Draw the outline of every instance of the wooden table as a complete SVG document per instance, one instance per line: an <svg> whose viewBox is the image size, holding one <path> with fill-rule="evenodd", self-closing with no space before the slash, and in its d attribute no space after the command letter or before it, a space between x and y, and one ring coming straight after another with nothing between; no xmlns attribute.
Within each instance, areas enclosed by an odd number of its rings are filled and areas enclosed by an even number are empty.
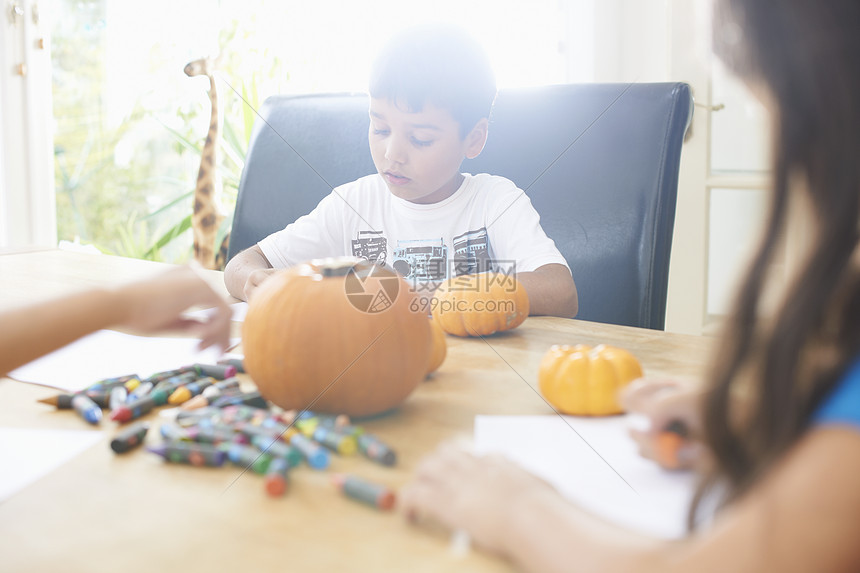
<svg viewBox="0 0 860 573"><path fill-rule="evenodd" d="M234 467L207 469L169 465L142 450L118 457L107 446L116 428L107 420L101 442L0 504L0 571L265 571L279 569L297 571L506 571L506 563L476 551L459 558L449 551L448 538L408 526L399 514L378 512L339 496L329 482L330 474L303 467L294 469L290 493L281 500L265 496L261 478ZM332 470L352 472L396 488L406 483L419 460L446 439L471 437L476 414L547 415L552 413L535 389L541 355L554 343L609 343L629 349L641 360L646 373L696 377L704 370L710 339L556 318L531 318L513 332L483 340L450 338L447 361L394 413L362 424L399 452L397 468L379 467L360 457L333 459ZM167 265L102 255L46 251L0 255L0 310L90 286L150 276ZM83 430L89 427L71 411L55 411L35 400L57 393L51 389L4 379L0 383L0 422L5 427ZM208 271L207 280L226 295L220 273ZM157 432L151 430L147 441L158 442Z"/></svg>

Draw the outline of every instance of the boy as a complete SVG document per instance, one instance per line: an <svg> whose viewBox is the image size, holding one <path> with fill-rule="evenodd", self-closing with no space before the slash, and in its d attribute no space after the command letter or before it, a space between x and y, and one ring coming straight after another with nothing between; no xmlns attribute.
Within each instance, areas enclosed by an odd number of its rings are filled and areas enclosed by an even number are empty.
<svg viewBox="0 0 860 573"><path fill-rule="evenodd" d="M417 285L432 285L453 276L495 269L513 272L529 294L530 314L574 317L577 311L577 290L565 260L539 225L539 217L524 192L507 179L484 174L472 175L459 173L463 159L477 157L486 142L490 112L497 89L489 61L479 46L461 30L445 26L429 26L404 31L391 41L374 64L370 82L370 151L378 173L334 189L312 212L231 259L225 270L225 281L230 294L245 300L274 270L317 258L351 254L389 265Z"/></svg>

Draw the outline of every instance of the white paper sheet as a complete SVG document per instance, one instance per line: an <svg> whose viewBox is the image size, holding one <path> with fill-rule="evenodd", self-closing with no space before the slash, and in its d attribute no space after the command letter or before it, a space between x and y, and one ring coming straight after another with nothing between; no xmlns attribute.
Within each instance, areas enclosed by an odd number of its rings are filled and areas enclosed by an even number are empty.
<svg viewBox="0 0 860 573"><path fill-rule="evenodd" d="M477 416L475 422L475 453L499 452L555 485L564 496L591 512L611 522L657 537L676 538L684 535L686 514L695 484L695 477L688 473L669 472L661 469L654 463L639 456L634 441L628 437L626 419L622 416L606 418L582 418L551 416Z"/></svg>
<svg viewBox="0 0 860 573"><path fill-rule="evenodd" d="M80 390L101 379L130 374L146 376L156 372L169 370L196 363L215 363L220 356L220 351L212 347L201 352L197 350L198 339L178 338L140 337L108 330L102 330L85 337L11 372L8 376L17 380L50 386L71 392ZM231 344L239 343L237 338Z"/></svg>
<svg viewBox="0 0 860 573"><path fill-rule="evenodd" d="M234 303L230 305L232 312L231 320L237 322L244 322L248 307L248 302L240 302L238 303ZM206 318L212 313L211 309L203 309L185 313L185 316L189 317Z"/></svg>
<svg viewBox="0 0 860 573"><path fill-rule="evenodd" d="M26 486L42 477L99 441L103 432L95 431L71 431L35 429L0 428L0 457L3 461L3 468L0 472L0 502L4 501Z"/></svg>

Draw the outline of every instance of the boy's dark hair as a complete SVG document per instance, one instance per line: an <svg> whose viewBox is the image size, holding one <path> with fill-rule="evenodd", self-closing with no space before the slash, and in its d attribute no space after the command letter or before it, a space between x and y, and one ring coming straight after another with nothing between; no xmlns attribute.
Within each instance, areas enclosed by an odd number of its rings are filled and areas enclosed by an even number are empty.
<svg viewBox="0 0 860 573"><path fill-rule="evenodd" d="M496 94L496 82L488 57L478 43L460 28L448 25L425 25L402 31L391 39L376 59L370 74L369 91L372 98L384 98L411 112L419 112L427 103L448 111L459 124L461 138L466 136L480 119L489 117Z"/></svg>

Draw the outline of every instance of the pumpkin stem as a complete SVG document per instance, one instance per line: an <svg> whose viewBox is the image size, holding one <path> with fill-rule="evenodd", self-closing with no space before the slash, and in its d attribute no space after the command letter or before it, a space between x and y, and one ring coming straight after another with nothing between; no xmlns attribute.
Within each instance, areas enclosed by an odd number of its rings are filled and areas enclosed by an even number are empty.
<svg viewBox="0 0 860 573"><path fill-rule="evenodd" d="M319 267L324 277L335 277L348 275L351 270L353 270L357 261L355 258L345 257L337 257L325 259L319 263Z"/></svg>

